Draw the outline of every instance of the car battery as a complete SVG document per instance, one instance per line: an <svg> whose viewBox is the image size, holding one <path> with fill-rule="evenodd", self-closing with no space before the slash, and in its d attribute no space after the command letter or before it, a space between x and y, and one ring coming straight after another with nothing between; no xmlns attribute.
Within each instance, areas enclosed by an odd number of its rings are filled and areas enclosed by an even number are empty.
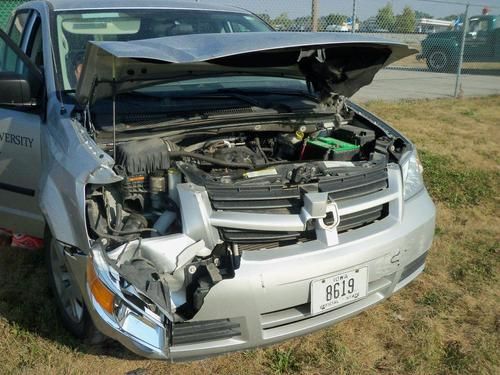
<svg viewBox="0 0 500 375"><path fill-rule="evenodd" d="M349 161L358 155L360 150L360 146L352 144L329 137L320 137L313 139L308 139L306 143L303 157L302 160L326 160Z"/></svg>
<svg viewBox="0 0 500 375"><path fill-rule="evenodd" d="M355 126L349 125L344 125L335 130L333 135L338 139L351 144L357 145L363 148L367 143L374 142L376 138L375 133L373 130L363 128Z"/></svg>

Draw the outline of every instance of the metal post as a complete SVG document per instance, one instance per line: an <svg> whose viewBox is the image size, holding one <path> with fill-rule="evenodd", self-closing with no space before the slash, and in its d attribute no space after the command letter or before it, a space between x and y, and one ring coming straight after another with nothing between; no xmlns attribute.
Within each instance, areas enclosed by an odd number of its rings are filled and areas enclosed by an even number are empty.
<svg viewBox="0 0 500 375"><path fill-rule="evenodd" d="M316 32L317 30L318 32L318 25L319 5L319 0L312 0L312 31Z"/></svg>
<svg viewBox="0 0 500 375"><path fill-rule="evenodd" d="M460 49L459 61L457 69L456 78L456 82L455 86L454 97L457 98L459 94L459 91L461 87L461 74L463 62L464 49L466 36L468 28L468 15L470 3L466 4L464 19L463 30Z"/></svg>
<svg viewBox="0 0 500 375"><path fill-rule="evenodd" d="M355 29L356 15L356 0L353 0L353 5L352 20L351 18L352 24L352 28L351 32L354 33L355 33Z"/></svg>

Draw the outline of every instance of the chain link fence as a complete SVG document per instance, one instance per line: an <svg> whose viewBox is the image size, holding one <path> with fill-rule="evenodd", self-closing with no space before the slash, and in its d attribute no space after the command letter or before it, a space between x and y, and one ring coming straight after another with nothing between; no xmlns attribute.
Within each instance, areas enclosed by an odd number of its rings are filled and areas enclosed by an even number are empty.
<svg viewBox="0 0 500 375"><path fill-rule="evenodd" d="M412 56L395 63L395 67L426 71L456 73L460 64L463 73L493 74L500 75L500 15L500 6L489 5L486 0L478 4L446 0L430 0L426 1L412 0L401 1L373 0L311 0L297 1L292 4L284 0L265 1L261 0L238 0L238 4L257 13L277 30L286 31L309 31L354 33L381 37L406 43L420 52L416 55Z"/></svg>
<svg viewBox="0 0 500 375"><path fill-rule="evenodd" d="M15 7L24 2L21 0L0 0L0 26L4 31L6 27L12 11Z"/></svg>
<svg viewBox="0 0 500 375"><path fill-rule="evenodd" d="M395 69L435 73L448 73L446 79L456 79L454 95L459 93L462 74L500 76L500 6L496 6L498 0L477 0L472 0L468 3L452 0L297 0L293 2L286 0L185 0L221 4L228 4L252 11L279 31L310 31L365 34L395 40L408 44L419 52L415 55L410 56L393 64L389 69ZM18 0L0 0L0 27L4 27L12 9L24 1Z"/></svg>

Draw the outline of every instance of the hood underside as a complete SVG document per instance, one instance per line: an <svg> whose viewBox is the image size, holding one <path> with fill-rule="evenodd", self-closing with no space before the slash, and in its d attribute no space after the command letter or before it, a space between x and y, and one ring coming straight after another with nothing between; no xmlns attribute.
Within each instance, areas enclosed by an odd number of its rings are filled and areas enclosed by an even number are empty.
<svg viewBox="0 0 500 375"><path fill-rule="evenodd" d="M113 86L116 93L122 93L144 86L146 82L171 81L218 75L256 75L305 79L311 82L315 90L324 98L335 93L348 97L352 95L362 87L371 83L374 76L381 68L416 52L405 44L382 39L350 34L320 33L260 32L254 33L210 34L195 34L122 42L90 42L87 46L84 68L77 88L76 97L81 105L113 95Z"/></svg>

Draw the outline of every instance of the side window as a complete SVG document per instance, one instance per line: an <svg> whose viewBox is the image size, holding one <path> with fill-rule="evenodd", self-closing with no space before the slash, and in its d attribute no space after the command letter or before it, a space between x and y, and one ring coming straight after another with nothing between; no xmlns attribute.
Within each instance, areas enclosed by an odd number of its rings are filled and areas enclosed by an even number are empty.
<svg viewBox="0 0 500 375"><path fill-rule="evenodd" d="M489 25L489 21L487 20L483 20L473 19L475 20L471 20L469 24L469 32L473 32L488 31Z"/></svg>
<svg viewBox="0 0 500 375"><path fill-rule="evenodd" d="M29 11L21 11L16 14L11 25L11 27L8 34L11 39L17 46L21 46L23 32L25 28L29 18Z"/></svg>
<svg viewBox="0 0 500 375"><path fill-rule="evenodd" d="M20 76L21 77L30 83L29 95L33 98L37 98L41 95L42 81L42 76L40 72L32 63L29 59L11 39L0 29L0 78L11 79L15 79ZM0 91L0 93L0 99L2 96Z"/></svg>
<svg viewBox="0 0 500 375"><path fill-rule="evenodd" d="M42 33L41 22L40 17L37 17L33 25L33 28L27 45L26 52L27 55L34 64L39 67L43 66L43 60L42 37Z"/></svg>
<svg viewBox="0 0 500 375"><path fill-rule="evenodd" d="M243 24L239 22L235 21L230 21L230 24L233 32L249 32L251 31L250 28Z"/></svg>
<svg viewBox="0 0 500 375"><path fill-rule="evenodd" d="M11 26L9 32L9 37L19 48L21 44L23 32L26 26L27 22L29 18L29 11L23 11L17 13L12 21ZM15 55L10 49L6 48L5 44L2 40L0 43L0 64L1 62L0 71L18 72L23 69L19 64L18 60Z"/></svg>
<svg viewBox="0 0 500 375"><path fill-rule="evenodd" d="M3 38L0 41L0 72L7 72L23 74L26 69L26 64L21 60L12 47L8 45Z"/></svg>
<svg viewBox="0 0 500 375"><path fill-rule="evenodd" d="M479 24L478 31L480 31L487 32L489 28L489 21L487 20L481 20Z"/></svg>

